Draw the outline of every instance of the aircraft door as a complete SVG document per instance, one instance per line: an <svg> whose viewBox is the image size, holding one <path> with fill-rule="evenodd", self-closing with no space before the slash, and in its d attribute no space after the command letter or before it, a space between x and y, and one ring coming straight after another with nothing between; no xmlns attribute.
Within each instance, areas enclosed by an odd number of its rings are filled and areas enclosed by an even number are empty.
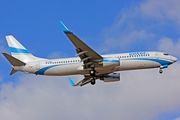
<svg viewBox="0 0 180 120"><path fill-rule="evenodd" d="M158 59L160 58L159 53L156 52L155 54L155 58ZM153 63L153 67L158 67L160 65L154 62Z"/></svg>
<svg viewBox="0 0 180 120"><path fill-rule="evenodd" d="M159 54L157 53L155 53L155 56L158 60L159 58Z"/></svg>
<svg viewBox="0 0 180 120"><path fill-rule="evenodd" d="M36 65L36 70L39 70L40 68L40 63L38 61Z"/></svg>

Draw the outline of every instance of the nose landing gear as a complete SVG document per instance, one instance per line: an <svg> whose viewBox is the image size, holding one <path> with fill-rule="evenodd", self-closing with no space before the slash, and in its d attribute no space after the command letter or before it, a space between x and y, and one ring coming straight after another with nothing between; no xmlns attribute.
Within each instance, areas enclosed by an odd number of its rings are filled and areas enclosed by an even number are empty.
<svg viewBox="0 0 180 120"><path fill-rule="evenodd" d="M162 74L163 72L162 68L163 69L168 68L168 64L167 66L166 64L161 66L160 67L159 73Z"/></svg>
<svg viewBox="0 0 180 120"><path fill-rule="evenodd" d="M163 72L162 68L161 70L160 68L159 73L162 74Z"/></svg>

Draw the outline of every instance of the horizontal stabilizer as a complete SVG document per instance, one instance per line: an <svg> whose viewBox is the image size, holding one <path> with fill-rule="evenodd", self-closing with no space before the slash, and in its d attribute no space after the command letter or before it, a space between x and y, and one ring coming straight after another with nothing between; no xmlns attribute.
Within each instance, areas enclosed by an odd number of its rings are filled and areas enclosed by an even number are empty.
<svg viewBox="0 0 180 120"><path fill-rule="evenodd" d="M13 68L12 69L10 73L10 75L12 75L17 72L19 72Z"/></svg>
<svg viewBox="0 0 180 120"><path fill-rule="evenodd" d="M14 66L23 66L27 63L25 63L21 61L16 58L15 58L10 55L6 53L2 53L10 63Z"/></svg>

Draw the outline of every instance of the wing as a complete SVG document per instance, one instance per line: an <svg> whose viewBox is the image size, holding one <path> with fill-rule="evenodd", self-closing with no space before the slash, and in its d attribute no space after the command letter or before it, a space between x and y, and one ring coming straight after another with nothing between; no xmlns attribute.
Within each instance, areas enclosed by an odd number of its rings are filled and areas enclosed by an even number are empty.
<svg viewBox="0 0 180 120"><path fill-rule="evenodd" d="M85 69L92 67L90 66L93 65L97 67L102 65L99 64L97 64L103 60L103 57L101 56L86 44L74 34L70 31L67 28L61 21L60 24L61 22L61 27L63 31L66 35L69 38L76 48L77 56L79 56L81 60L82 62L83 60L84 66Z"/></svg>
<svg viewBox="0 0 180 120"><path fill-rule="evenodd" d="M90 83L93 78L91 77L85 77L84 79L75 84L73 80L70 78L69 79L70 82L72 86L83 86L89 83Z"/></svg>

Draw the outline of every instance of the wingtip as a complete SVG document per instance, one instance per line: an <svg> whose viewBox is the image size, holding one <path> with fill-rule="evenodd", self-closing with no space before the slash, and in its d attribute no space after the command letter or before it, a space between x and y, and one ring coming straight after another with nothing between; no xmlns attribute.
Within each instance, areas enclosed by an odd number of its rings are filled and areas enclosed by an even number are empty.
<svg viewBox="0 0 180 120"><path fill-rule="evenodd" d="M62 30L63 30L64 33L71 33L68 29L61 20L60 23L60 25Z"/></svg>
<svg viewBox="0 0 180 120"><path fill-rule="evenodd" d="M75 85L74 81L70 78L68 78L71 85L74 86L75 86Z"/></svg>

